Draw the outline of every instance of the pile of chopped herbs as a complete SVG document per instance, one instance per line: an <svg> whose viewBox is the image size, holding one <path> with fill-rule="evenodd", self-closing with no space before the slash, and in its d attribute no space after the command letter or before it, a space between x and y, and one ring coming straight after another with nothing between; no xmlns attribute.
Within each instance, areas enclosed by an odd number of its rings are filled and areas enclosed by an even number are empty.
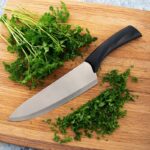
<svg viewBox="0 0 150 150"><path fill-rule="evenodd" d="M131 67L124 72L120 74L117 70L113 70L106 74L103 78L103 83L109 83L109 86L101 93L98 96L91 100L86 103L76 110L66 116L62 117L58 117L53 123L50 119L44 121L49 124L50 129L54 132L54 136L53 140L59 143L64 143L69 142L73 140L80 140L84 136L91 138L95 132L97 136L97 138L99 138L105 135L113 133L119 126L118 119L123 118L126 114L126 110L123 109L124 104L129 101L133 101L133 100L135 96L131 94L128 88L127 87L127 82L129 75L130 77L130 73ZM71 130L70 129L74 132L73 136L68 135L68 130ZM137 77L131 77L131 82L133 78L137 81Z"/></svg>
<svg viewBox="0 0 150 150"><path fill-rule="evenodd" d="M28 86L32 88L36 87L41 81L45 77L64 64L64 61L71 59L81 54L80 48L84 46L88 46L91 42L96 40L96 38L91 36L90 32L86 28L85 32L82 27L78 26L73 26L67 23L70 15L67 9L65 4L61 2L61 8L55 8L52 6L49 7L49 12L45 13L41 16L36 15L31 12L24 9L13 10L7 9L6 10L12 12L12 17L9 19L5 13L0 19L1 22L5 25L8 30L10 34L7 40L2 34L0 37L8 43L8 51L12 53L17 53L17 58L14 62L10 63L4 63L5 68L10 74L10 79L17 82Z"/></svg>

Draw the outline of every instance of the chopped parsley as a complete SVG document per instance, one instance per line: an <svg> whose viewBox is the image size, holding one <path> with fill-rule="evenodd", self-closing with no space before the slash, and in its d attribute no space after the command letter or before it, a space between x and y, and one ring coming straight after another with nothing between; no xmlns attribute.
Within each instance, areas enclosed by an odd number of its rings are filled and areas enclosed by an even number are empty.
<svg viewBox="0 0 150 150"><path fill-rule="evenodd" d="M127 82L128 78L130 75L130 68L125 71L126 72L120 73L116 70L113 70L108 73L107 72L103 78L103 83L109 83L109 87L108 87L96 97L83 105L76 110L69 114L63 117L59 117L53 122L55 123L48 123L50 127L54 127L55 128L54 141L59 142L57 143L62 143L63 136L64 134L64 140L67 134L69 138L69 139L76 140L81 140L82 137L85 136L92 139L93 133L97 133L97 139L99 139L105 135L110 134L112 134L119 126L118 120L126 115L127 112L123 107L126 102L133 101L135 97L132 95L127 87ZM69 136L68 134L68 130L69 130L71 129L74 134L74 136ZM70 142L70 140L65 140L66 142Z"/></svg>

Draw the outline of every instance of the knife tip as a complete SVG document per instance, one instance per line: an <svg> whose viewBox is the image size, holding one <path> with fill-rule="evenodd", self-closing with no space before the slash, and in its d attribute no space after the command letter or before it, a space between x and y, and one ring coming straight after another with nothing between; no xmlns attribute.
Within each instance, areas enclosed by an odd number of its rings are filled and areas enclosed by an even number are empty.
<svg viewBox="0 0 150 150"><path fill-rule="evenodd" d="M16 121L16 119L17 118L13 117L13 115L11 115L8 117L8 121Z"/></svg>
<svg viewBox="0 0 150 150"><path fill-rule="evenodd" d="M14 122L15 121L16 122L25 120L25 116L22 116L22 115L19 109L17 109L8 117L8 121L10 121Z"/></svg>
<svg viewBox="0 0 150 150"><path fill-rule="evenodd" d="M29 117L31 116L23 116L19 114L18 116L18 113L16 111L15 112L11 114L8 118L8 121L15 122L24 121L32 118Z"/></svg>
<svg viewBox="0 0 150 150"><path fill-rule="evenodd" d="M21 117L17 116L16 117L16 113L11 114L8 118L8 121L14 121L12 122L17 121L21 121Z"/></svg>

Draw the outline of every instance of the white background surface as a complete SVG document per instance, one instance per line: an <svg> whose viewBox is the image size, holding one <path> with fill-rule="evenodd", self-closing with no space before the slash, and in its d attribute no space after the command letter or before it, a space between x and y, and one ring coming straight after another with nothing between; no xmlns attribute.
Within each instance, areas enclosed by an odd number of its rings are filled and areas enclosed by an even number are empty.
<svg viewBox="0 0 150 150"><path fill-rule="evenodd" d="M113 5L126 7L139 9L144 10L150 10L150 0L79 0L82 2L87 2L92 3L90 2L98 3L102 3L108 5ZM29 148L19 147L17 146L8 144L0 143L0 150L32 150ZM0 0L0 8L6 3L3 3L7 0ZM1 13L1 8L0 10L0 15ZM42 3L42 0L41 1Z"/></svg>
<svg viewBox="0 0 150 150"><path fill-rule="evenodd" d="M79 0L83 2L88 2L101 3L109 5L123 6L124 7L132 8L144 10L150 10L150 0Z"/></svg>

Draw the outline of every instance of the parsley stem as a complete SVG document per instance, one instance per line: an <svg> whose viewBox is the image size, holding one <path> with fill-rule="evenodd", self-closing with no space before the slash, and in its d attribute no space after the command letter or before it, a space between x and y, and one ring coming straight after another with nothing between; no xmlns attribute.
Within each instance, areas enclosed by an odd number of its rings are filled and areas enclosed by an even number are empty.
<svg viewBox="0 0 150 150"><path fill-rule="evenodd" d="M17 43L19 44L19 42L15 35L14 34L14 33L11 28L11 26L6 22L7 21L2 18L3 21L5 25L14 38Z"/></svg>
<svg viewBox="0 0 150 150"><path fill-rule="evenodd" d="M14 38L17 43L19 44L19 42L17 38L16 37L18 36L15 36L13 31L12 30L13 28L9 25L7 21L2 18L3 21L7 28ZM22 50L26 57L28 61L28 65L29 63L29 59L27 54L22 47Z"/></svg>
<svg viewBox="0 0 150 150"><path fill-rule="evenodd" d="M29 50L33 54L33 56L35 56L36 52L31 44L27 41L27 39L23 36L23 33L20 30L17 29L17 27L15 27L16 31L18 32L18 34L31 47L32 51L30 50L30 47ZM32 51L34 51L32 52Z"/></svg>
<svg viewBox="0 0 150 150"><path fill-rule="evenodd" d="M6 38L2 35L0 33L0 38L1 38L9 45L10 44Z"/></svg>
<svg viewBox="0 0 150 150"><path fill-rule="evenodd" d="M57 40L51 35L47 32L41 27L37 24L35 20L33 22L33 19L28 16L20 14L20 11L17 15L16 13L16 17L20 19L21 20L29 21L31 23L35 25L42 31L49 36L56 45L61 49L61 47L58 41L59 40Z"/></svg>

